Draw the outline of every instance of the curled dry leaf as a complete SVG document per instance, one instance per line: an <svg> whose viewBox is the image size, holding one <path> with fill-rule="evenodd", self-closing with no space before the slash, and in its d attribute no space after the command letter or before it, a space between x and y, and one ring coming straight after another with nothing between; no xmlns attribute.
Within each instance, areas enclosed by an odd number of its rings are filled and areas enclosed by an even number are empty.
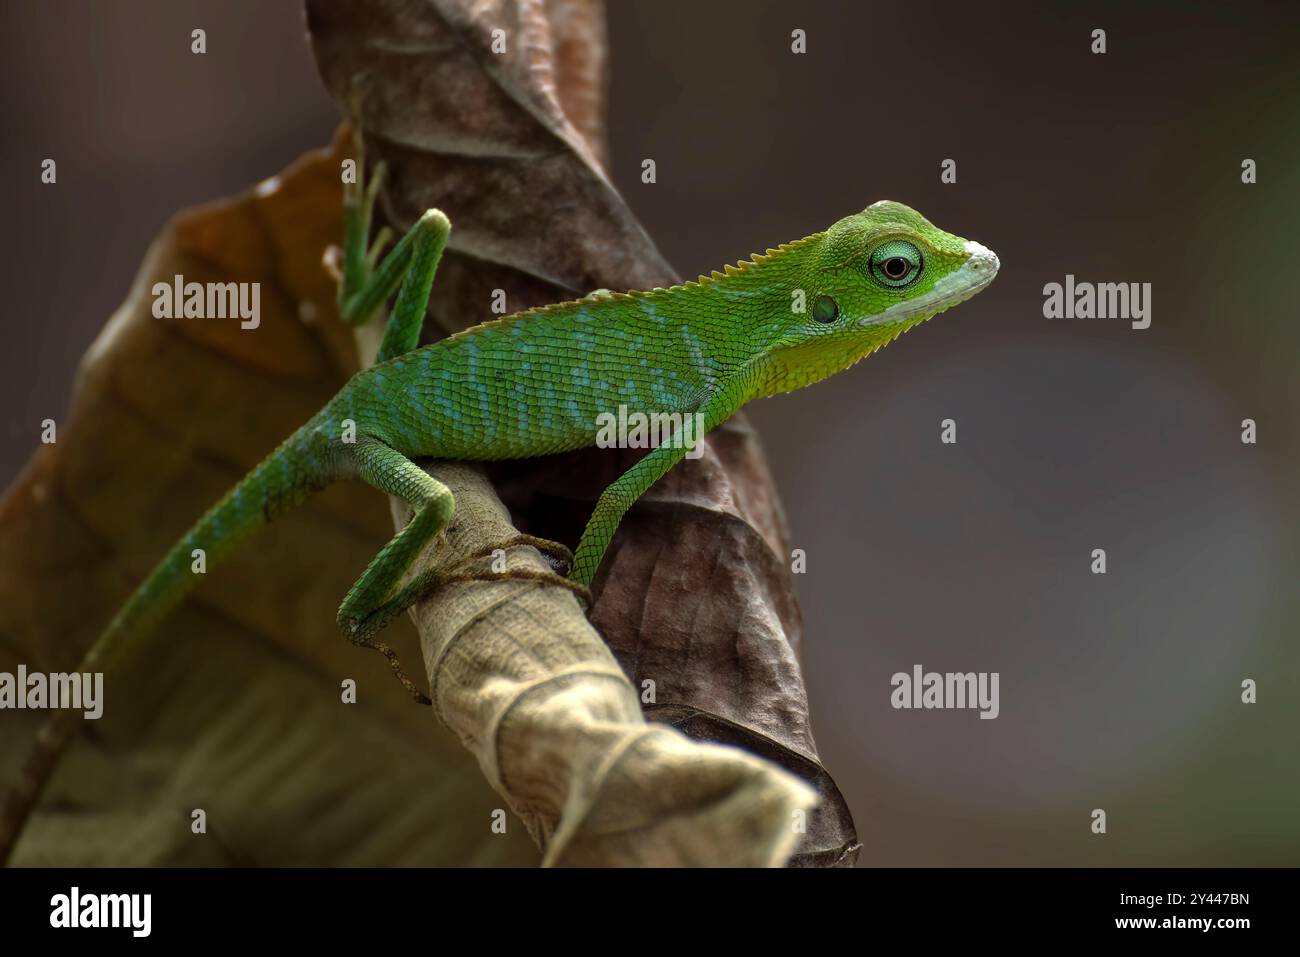
<svg viewBox="0 0 1300 957"><path fill-rule="evenodd" d="M544 576L542 580L486 580L491 552L517 535L503 506L477 467L441 462L429 470L452 490L457 504L455 519L427 556L428 565L470 576L437 589L415 608L434 706L439 716L475 755L488 779L521 818L551 864L577 866L781 865L788 860L817 793L797 778L741 750L693 741L663 724L646 724L635 689L582 611L576 598L549 570L549 564L529 545L505 548L496 571ZM395 518L400 526L410 519L410 507L395 501Z"/></svg>
<svg viewBox="0 0 1300 957"><path fill-rule="evenodd" d="M632 289L668 285L676 279L601 168L600 78L603 74L602 7L596 2L548 3L501 0L307 0L308 23L321 77L340 103L359 76L364 90L362 123L370 156L386 161L390 173L382 204L390 223L404 230L428 207L442 208L453 221L452 238L435 283L427 326L449 333L489 318L494 290L504 291L509 311L584 294L594 288ZM801 626L785 556L789 554L782 513L756 438L740 415L710 437L703 458L681 463L629 513L594 586L598 600L591 617L637 687L652 680L657 704L689 709L687 732L757 750L767 740L767 755L816 786L822 797L794 863L852 863L858 846L846 805L818 762L796 653ZM574 544L601 490L635 460L636 452L592 450L533 462L497 465L489 472L522 530Z"/></svg>

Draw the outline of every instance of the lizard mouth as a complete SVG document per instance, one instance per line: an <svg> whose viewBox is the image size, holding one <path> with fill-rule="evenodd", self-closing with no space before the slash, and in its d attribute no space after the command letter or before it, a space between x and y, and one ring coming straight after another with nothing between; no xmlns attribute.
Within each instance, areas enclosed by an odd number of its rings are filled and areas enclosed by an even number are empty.
<svg viewBox="0 0 1300 957"><path fill-rule="evenodd" d="M864 326L904 321L921 316L931 316L970 299L989 285L996 276L1000 267L1000 260L993 251L974 241L967 241L965 247L968 257L960 268L939 280L933 289L917 299L896 304L865 321Z"/></svg>

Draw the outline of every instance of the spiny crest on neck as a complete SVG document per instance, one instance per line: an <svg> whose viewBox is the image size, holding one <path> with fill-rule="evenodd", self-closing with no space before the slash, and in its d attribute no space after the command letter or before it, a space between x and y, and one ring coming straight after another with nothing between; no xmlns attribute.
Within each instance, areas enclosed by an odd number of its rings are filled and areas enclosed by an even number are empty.
<svg viewBox="0 0 1300 957"><path fill-rule="evenodd" d="M706 288L718 282L747 273L822 237L824 233L816 233L809 236L768 249L763 253L755 253L748 259L724 266L722 270L713 270L710 274L667 287L658 287L648 290L631 290L626 292L598 291L577 299L535 306L500 318L483 322L456 333L447 339L455 339L491 327L508 327L518 322L542 319L589 306L598 307L611 303L652 302L689 290Z"/></svg>

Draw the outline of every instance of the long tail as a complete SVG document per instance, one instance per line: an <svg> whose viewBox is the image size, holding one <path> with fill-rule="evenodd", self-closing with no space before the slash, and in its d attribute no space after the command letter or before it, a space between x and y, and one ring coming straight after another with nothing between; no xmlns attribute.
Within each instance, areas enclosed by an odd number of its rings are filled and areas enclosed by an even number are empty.
<svg viewBox="0 0 1300 957"><path fill-rule="evenodd" d="M152 631L204 578L193 570L200 549L208 572L237 547L276 516L302 503L311 493L325 485L332 478L318 460L305 452L307 430L305 426L285 441L208 510L171 549L124 604L102 634L87 651L78 671L100 671L126 636L141 638Z"/></svg>
<svg viewBox="0 0 1300 957"><path fill-rule="evenodd" d="M299 504L334 478L323 456L309 452L310 422L279 446L208 511L164 556L86 652L76 671L83 673L101 671L124 641L141 641L204 577L193 572L197 549L202 549L207 571L275 516ZM80 713L72 709L52 710L21 770L17 785L9 791L0 810L0 865L4 865L28 817L77 726Z"/></svg>

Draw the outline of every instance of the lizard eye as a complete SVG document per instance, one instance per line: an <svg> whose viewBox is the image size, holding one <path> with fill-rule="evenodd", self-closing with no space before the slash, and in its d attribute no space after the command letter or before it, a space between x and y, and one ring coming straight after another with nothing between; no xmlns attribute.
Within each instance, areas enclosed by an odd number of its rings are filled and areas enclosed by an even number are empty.
<svg viewBox="0 0 1300 957"><path fill-rule="evenodd" d="M884 243L874 250L870 259L871 272L876 279L884 285L891 288L900 288L910 285L918 279L923 269L924 261L919 249L912 243L900 239Z"/></svg>

